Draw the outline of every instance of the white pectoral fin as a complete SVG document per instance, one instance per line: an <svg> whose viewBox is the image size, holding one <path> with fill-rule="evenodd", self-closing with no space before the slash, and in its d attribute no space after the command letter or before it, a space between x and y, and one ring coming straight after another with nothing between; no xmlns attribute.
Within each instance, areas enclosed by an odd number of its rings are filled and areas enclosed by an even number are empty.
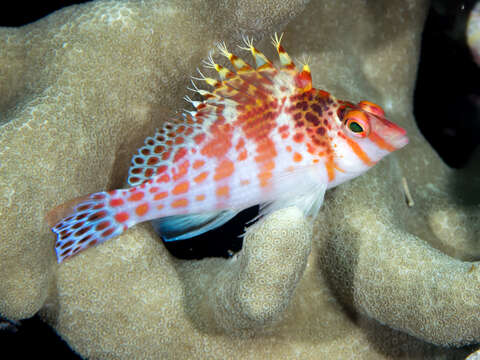
<svg viewBox="0 0 480 360"><path fill-rule="evenodd" d="M235 216L239 212L232 210L224 210L224 211L187 215L179 215L156 219L152 221L155 231L160 234L165 241L174 241L183 240L197 236L221 226Z"/></svg>
<svg viewBox="0 0 480 360"><path fill-rule="evenodd" d="M259 217L263 217L277 210L291 206L295 206L302 211L306 217L316 217L323 202L324 197L328 184L327 172L316 166L304 166L296 168L292 171L287 171L281 172L276 175L276 197L260 206L260 212Z"/></svg>
<svg viewBox="0 0 480 360"><path fill-rule="evenodd" d="M303 193L299 193L293 190L291 195L287 194L280 198L267 203L262 204L260 207L259 217L263 217L277 210L288 207L295 206L302 211L305 216L315 218L322 205L327 186L323 184L319 184L316 187L308 189L310 191Z"/></svg>

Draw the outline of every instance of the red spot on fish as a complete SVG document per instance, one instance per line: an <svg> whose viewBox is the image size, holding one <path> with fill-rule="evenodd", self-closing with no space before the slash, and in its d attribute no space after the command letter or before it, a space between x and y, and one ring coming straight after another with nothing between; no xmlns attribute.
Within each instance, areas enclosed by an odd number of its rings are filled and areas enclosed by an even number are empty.
<svg viewBox="0 0 480 360"><path fill-rule="evenodd" d="M182 137L176 137L175 142L176 146L177 145L184 143L184 138Z"/></svg>
<svg viewBox="0 0 480 360"><path fill-rule="evenodd" d="M138 216L142 216L146 214L147 213L149 209L149 205L146 203L144 203L136 207L135 211Z"/></svg>
<svg viewBox="0 0 480 360"><path fill-rule="evenodd" d="M184 198L180 199L179 199L172 202L171 205L173 208L186 207L188 204L188 200Z"/></svg>
<svg viewBox="0 0 480 360"><path fill-rule="evenodd" d="M84 211L89 209L94 205L92 204L85 204L78 206L76 209L76 211Z"/></svg>
<svg viewBox="0 0 480 360"><path fill-rule="evenodd" d="M189 164L190 164L188 160L187 160L178 166L178 171L177 169L173 169L172 172L173 176L173 180L175 181L185 176L188 172Z"/></svg>
<svg viewBox="0 0 480 360"><path fill-rule="evenodd" d="M96 225L95 229L96 231L100 231L105 229L110 226L110 222L108 221L104 221Z"/></svg>
<svg viewBox="0 0 480 360"><path fill-rule="evenodd" d="M227 177L231 176L234 170L234 164L231 160L225 159L218 165L215 171L214 180L218 181Z"/></svg>
<svg viewBox="0 0 480 360"><path fill-rule="evenodd" d="M170 156L171 152L172 151L166 151L162 156L162 160L168 160Z"/></svg>
<svg viewBox="0 0 480 360"><path fill-rule="evenodd" d="M129 214L126 212L119 212L121 213L117 213L114 217L117 222L124 222L129 219Z"/></svg>
<svg viewBox="0 0 480 360"><path fill-rule="evenodd" d="M158 187L153 186L155 187L151 187L149 190L150 193L154 193L159 191L161 189Z"/></svg>
<svg viewBox="0 0 480 360"><path fill-rule="evenodd" d="M202 173L195 177L194 180L196 183L200 183L204 181L207 177L208 176L208 172L202 172Z"/></svg>
<svg viewBox="0 0 480 360"><path fill-rule="evenodd" d="M130 177L130 181L133 183L139 182L140 180L140 178L136 177Z"/></svg>
<svg viewBox="0 0 480 360"><path fill-rule="evenodd" d="M239 150L245 146L245 142L243 138L240 138L235 148L237 150Z"/></svg>
<svg viewBox="0 0 480 360"><path fill-rule="evenodd" d="M164 175L158 177L156 181L158 183L166 183L170 180L170 176L168 174L164 174Z"/></svg>
<svg viewBox="0 0 480 360"><path fill-rule="evenodd" d="M112 229L109 229L105 231L100 235L103 237L107 237L111 235L113 234L111 233L113 233L115 229L114 228L110 228ZM96 244L97 240L96 241L95 239L91 241L88 245L88 246L92 246Z"/></svg>
<svg viewBox="0 0 480 360"><path fill-rule="evenodd" d="M157 194L154 196L154 199L155 201L160 200L167 197L168 195L168 193L166 192L162 192Z"/></svg>
<svg viewBox="0 0 480 360"><path fill-rule="evenodd" d="M147 162L147 165L154 165L159 162L159 158L155 157L150 157Z"/></svg>
<svg viewBox="0 0 480 360"><path fill-rule="evenodd" d="M126 200L131 201L139 201L143 199L144 197L144 193L142 192L137 192L133 194Z"/></svg>
<svg viewBox="0 0 480 360"><path fill-rule="evenodd" d="M145 171L144 176L148 178L152 176L154 172L155 171L151 168L147 168Z"/></svg>
<svg viewBox="0 0 480 360"><path fill-rule="evenodd" d="M185 147L181 147L175 154L173 160L173 162L176 162L183 158L187 153L187 149Z"/></svg>
<svg viewBox="0 0 480 360"><path fill-rule="evenodd" d="M70 227L73 229L77 229L83 226L84 222L78 222L76 223Z"/></svg>
<svg viewBox="0 0 480 360"><path fill-rule="evenodd" d="M172 194L177 195L188 192L189 186L189 182L185 181L175 186L172 191Z"/></svg>
<svg viewBox="0 0 480 360"><path fill-rule="evenodd" d="M205 161L201 160L196 160L193 164L193 168L196 169L200 168L201 167L205 164Z"/></svg>
<svg viewBox="0 0 480 360"><path fill-rule="evenodd" d="M63 245L59 248L63 250L64 249L69 247L74 244L74 241L72 240L69 241L63 244ZM60 245L60 243L57 243L57 245Z"/></svg>
<svg viewBox="0 0 480 360"><path fill-rule="evenodd" d="M154 152L158 154L163 152L165 149L165 147L161 145L157 145L154 149Z"/></svg>
<svg viewBox="0 0 480 360"><path fill-rule="evenodd" d="M205 140L206 135L202 133L203 134L199 134L195 136L193 137L195 138L193 138L196 144L198 145L203 142L204 138Z"/></svg>
<svg viewBox="0 0 480 360"><path fill-rule="evenodd" d="M99 211L99 212L91 214L87 219L87 221L92 221L103 218L107 215L107 212L105 211Z"/></svg>
<svg viewBox="0 0 480 360"><path fill-rule="evenodd" d="M302 142L304 138L304 134L302 133L296 133L293 137L293 139L294 141L300 143L298 142Z"/></svg>
<svg viewBox="0 0 480 360"><path fill-rule="evenodd" d="M247 157L247 153L246 149L243 149L239 154L237 158L238 161L242 161L246 159Z"/></svg>
<svg viewBox="0 0 480 360"><path fill-rule="evenodd" d="M287 125L283 125L279 127L278 130L280 133L287 131L289 128L289 126Z"/></svg>
<svg viewBox="0 0 480 360"><path fill-rule="evenodd" d="M83 235L91 229L91 227L89 226L84 228L83 228L76 231L74 234L75 237L79 237Z"/></svg>
<svg viewBox="0 0 480 360"><path fill-rule="evenodd" d="M98 241L95 239L94 239L88 243L87 246L87 247L91 247L97 244ZM107 235L102 234L102 236L106 236ZM113 233L113 228L112 231Z"/></svg>
<svg viewBox="0 0 480 360"><path fill-rule="evenodd" d="M220 197L227 197L229 196L229 192L230 190L229 186L222 186L216 189L216 195Z"/></svg>

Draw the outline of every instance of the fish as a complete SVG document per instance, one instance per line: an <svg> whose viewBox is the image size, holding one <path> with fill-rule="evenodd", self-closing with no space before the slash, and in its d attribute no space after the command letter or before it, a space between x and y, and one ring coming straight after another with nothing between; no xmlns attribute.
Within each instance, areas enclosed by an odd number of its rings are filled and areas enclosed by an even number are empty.
<svg viewBox="0 0 480 360"><path fill-rule="evenodd" d="M313 88L310 67L306 62L299 70L281 44L282 36L272 36L272 43L278 53L279 65L274 64L254 46L252 38L244 37L244 45L238 47L251 53L255 67L229 51L224 43L217 44L218 52L229 60L230 66L223 66L214 61L212 54L204 61L205 67L215 70L218 75L216 79L205 75L198 69L200 76L192 78L192 90L198 100L185 97L195 110L184 110L181 121L168 121L151 136L146 138L144 144L133 157L128 173L129 188L97 192L78 199L72 211L51 227L56 237L55 248L58 264L93 246L100 244L123 233L136 224L151 220L165 241L178 241L199 235L222 225L241 211L255 205L260 205L259 218L262 219L271 212L290 206L297 206L308 217L315 217L323 202L325 191L363 174L385 156L405 146L409 142L405 130L386 119L384 110L380 106L365 100L355 103L339 100L325 90ZM209 91L197 87L198 80L209 85Z"/></svg>

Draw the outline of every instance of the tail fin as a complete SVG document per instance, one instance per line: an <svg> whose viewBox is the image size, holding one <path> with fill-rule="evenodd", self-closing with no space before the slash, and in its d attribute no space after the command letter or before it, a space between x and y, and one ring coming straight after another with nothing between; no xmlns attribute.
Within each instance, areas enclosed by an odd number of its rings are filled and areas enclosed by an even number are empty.
<svg viewBox="0 0 480 360"><path fill-rule="evenodd" d="M58 264L67 259L90 247L94 246L122 233L129 227L126 222L127 220L117 208L113 209L109 204L110 194L106 192L99 192L89 196L88 200L82 202L76 206L72 215L65 217L52 227L52 230L57 236L55 248Z"/></svg>

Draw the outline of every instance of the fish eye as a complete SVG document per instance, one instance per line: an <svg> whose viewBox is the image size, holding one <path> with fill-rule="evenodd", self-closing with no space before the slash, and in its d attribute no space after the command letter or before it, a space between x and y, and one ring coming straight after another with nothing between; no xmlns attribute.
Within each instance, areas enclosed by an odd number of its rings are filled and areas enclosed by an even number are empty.
<svg viewBox="0 0 480 360"><path fill-rule="evenodd" d="M354 132L355 133L360 133L364 131L360 124L354 121L351 121L348 126L350 130Z"/></svg>
<svg viewBox="0 0 480 360"><path fill-rule="evenodd" d="M363 111L357 110L352 110L345 114L343 121L344 127L348 133L356 137L364 138L368 136L370 132L370 128L369 123L367 116Z"/></svg>

